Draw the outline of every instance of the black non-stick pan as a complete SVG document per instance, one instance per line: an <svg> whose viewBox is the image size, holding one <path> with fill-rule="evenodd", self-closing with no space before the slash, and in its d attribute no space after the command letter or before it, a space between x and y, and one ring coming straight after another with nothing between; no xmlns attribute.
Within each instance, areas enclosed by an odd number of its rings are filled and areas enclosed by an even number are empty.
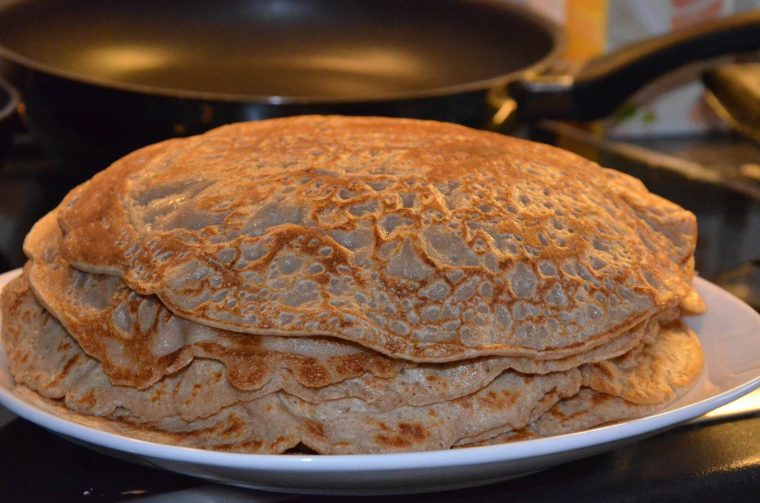
<svg viewBox="0 0 760 503"><path fill-rule="evenodd" d="M171 136L192 134L229 122L305 113L371 114L444 120L479 127L494 127L506 117L507 92L517 100L519 116L525 121L538 116L592 119L609 113L637 88L671 68L696 59L760 48L760 13L749 14L639 44L601 60L578 75L546 75L545 70L561 49L561 37L555 26L530 11L503 0L68 0L16 1L0 10L0 48L5 74L21 92L30 128L59 160L81 169L97 168L131 149Z"/></svg>

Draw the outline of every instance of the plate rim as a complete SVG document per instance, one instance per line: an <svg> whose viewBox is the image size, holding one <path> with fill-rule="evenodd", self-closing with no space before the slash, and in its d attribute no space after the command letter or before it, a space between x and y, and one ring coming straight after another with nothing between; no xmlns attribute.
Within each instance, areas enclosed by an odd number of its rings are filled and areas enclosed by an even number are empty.
<svg viewBox="0 0 760 503"><path fill-rule="evenodd" d="M142 457L200 465L265 472L334 472L357 473L370 471L381 472L416 469L452 468L485 464L513 462L581 450L657 432L698 417L760 387L760 373L754 378L715 395L639 418L583 431L543 438L518 441L504 444L453 449L404 453L358 454L333 455L261 454L234 453L171 445L137 439L85 425L57 416L26 401L0 382L0 403L19 416L53 432L94 445ZM697 289L724 297L752 318L760 330L760 314L732 294L702 278L694 277L694 284ZM5 350L0 341L0 371L10 377ZM0 274L0 288L21 272L21 268ZM709 311L700 317L711 316Z"/></svg>

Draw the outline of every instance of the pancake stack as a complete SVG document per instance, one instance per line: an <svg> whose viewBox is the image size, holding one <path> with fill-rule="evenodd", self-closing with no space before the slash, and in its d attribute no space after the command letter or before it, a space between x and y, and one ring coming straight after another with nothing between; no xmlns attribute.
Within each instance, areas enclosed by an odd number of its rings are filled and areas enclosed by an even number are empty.
<svg viewBox="0 0 760 503"><path fill-rule="evenodd" d="M647 191L639 181L553 147L448 124L412 120L311 116L229 125L195 137L165 141L131 153L68 194L60 206L37 223L24 242L29 263L2 294L2 337L19 393L32 402L77 421L138 438L186 446L242 452L279 453L306 448L325 454L419 451L488 444L565 433L650 414L687 392L703 368L699 339L679 321L682 316L705 309L692 286L697 223L693 214Z"/></svg>

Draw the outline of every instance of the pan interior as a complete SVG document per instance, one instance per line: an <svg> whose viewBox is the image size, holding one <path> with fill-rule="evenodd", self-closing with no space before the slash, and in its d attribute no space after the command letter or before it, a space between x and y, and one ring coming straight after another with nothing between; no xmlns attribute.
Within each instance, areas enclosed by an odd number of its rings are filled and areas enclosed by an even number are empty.
<svg viewBox="0 0 760 503"><path fill-rule="evenodd" d="M143 86L158 89L253 97L272 96L310 98L375 97L406 95L450 88L496 79L529 66L549 54L555 46L553 33L542 20L504 1L402 0L228 0L209 2L205 0L132 0L128 2L81 0L43 0L12 3L0 11L0 43L9 58L35 62L36 66L89 81Z"/></svg>

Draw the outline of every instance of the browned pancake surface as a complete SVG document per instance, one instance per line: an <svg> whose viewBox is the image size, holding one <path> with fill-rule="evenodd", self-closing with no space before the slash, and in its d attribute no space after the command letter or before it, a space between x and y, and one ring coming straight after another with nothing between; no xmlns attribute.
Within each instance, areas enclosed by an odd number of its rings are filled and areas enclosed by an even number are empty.
<svg viewBox="0 0 760 503"><path fill-rule="evenodd" d="M116 277L83 272L70 267L59 253L60 232L55 224L55 214L51 213L40 221L29 234L26 249L32 259L27 268L31 288L40 301L61 323L87 354L100 361L107 376L113 383L143 389L157 382L163 375L175 373L191 363L194 358L213 359L224 363L229 381L240 390L255 390L285 385L291 392L314 401L350 396L388 406L401 403L418 405L455 398L477 391L506 369L543 374L568 370L584 363L603 361L627 352L654 334L658 325L655 317L603 344L585 352L554 360L534 360L529 358L492 356L442 364L416 364L391 358L349 342L323 337L294 337L241 334L209 327L176 317L153 296L142 296L130 290Z"/></svg>
<svg viewBox="0 0 760 503"><path fill-rule="evenodd" d="M476 392L438 402L414 406L414 400L380 404L356 398L300 397L279 388L244 392L229 384L223 364L200 358L180 372L162 379L145 390L111 384L97 361L86 356L58 322L36 303L23 274L3 291L2 339L7 348L12 372L23 393L34 402L53 409L66 405L65 417L136 437L198 447L255 452L283 452L300 442L321 453L395 452L437 449L512 440L530 435L549 436L651 413L683 393L694 383L702 367L688 363L701 360L701 350L694 334L675 325L669 326L642 350L633 350L635 365L629 369L631 376L664 365L653 377L661 387L668 386L672 392L660 402L642 405L586 388L579 393L582 378L578 369L541 375L528 375L506 370ZM624 396L640 384L634 379L623 380L618 394ZM674 346L673 338L687 339Z"/></svg>
<svg viewBox="0 0 760 503"><path fill-rule="evenodd" d="M552 147L447 124L397 119L329 117L301 117L225 126L194 138L166 142L132 153L68 195L60 209L64 257L81 270L122 276L129 287L144 295L156 294L174 314L211 326L253 334L328 335L350 340L393 356L422 361L448 361L482 355L561 357L600 345L658 311L678 305L691 291L696 225L694 215L650 193L634 179Z"/></svg>
<svg viewBox="0 0 760 503"><path fill-rule="evenodd" d="M386 392L380 404L339 394L333 400L314 395L321 400L317 405L282 389L292 390L288 386L250 391L239 390L230 384L223 365L213 360L197 359L186 368L142 390L112 384L97 361L85 355L60 324L37 303L28 286L26 276L22 275L11 283L3 294L3 343L9 348L9 363L16 382L27 398L33 393L39 394L32 402L48 407L65 407L69 412L63 416L142 438L174 439L180 445L262 452L282 452L300 442L322 453L383 452L447 448L463 437L500 427L522 427L562 397L573 395L581 385L578 369L539 376L527 376L509 371L503 372L477 392L431 404L415 405L414 397L389 404ZM340 420L326 421L329 415L336 415ZM425 389L418 385L417 394L425 394Z"/></svg>

